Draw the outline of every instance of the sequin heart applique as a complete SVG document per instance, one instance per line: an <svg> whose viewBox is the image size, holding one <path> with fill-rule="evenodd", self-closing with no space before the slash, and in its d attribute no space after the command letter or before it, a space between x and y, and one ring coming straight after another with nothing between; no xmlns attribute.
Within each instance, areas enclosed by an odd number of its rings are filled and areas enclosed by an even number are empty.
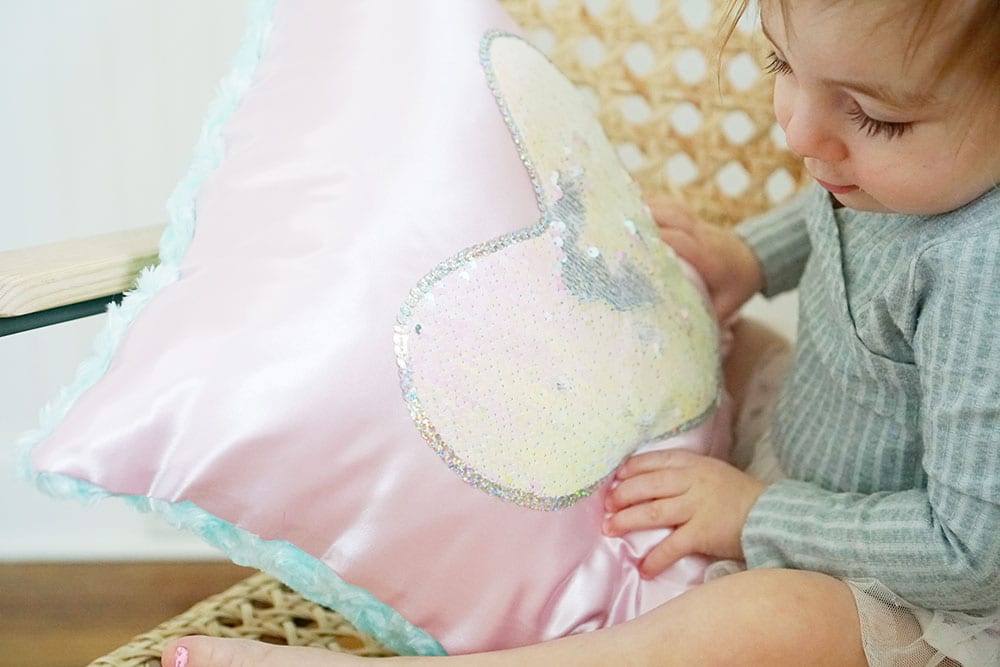
<svg viewBox="0 0 1000 667"><path fill-rule="evenodd" d="M399 311L394 339L403 397L423 438L459 477L488 493L536 510L557 510L588 496L635 448L699 424L715 407L719 390L718 332L713 318L673 252L661 242L647 206L577 89L539 51L517 36L492 30L482 38L480 56L487 80L533 184L541 215L535 225L470 247L436 266L418 282Z"/></svg>

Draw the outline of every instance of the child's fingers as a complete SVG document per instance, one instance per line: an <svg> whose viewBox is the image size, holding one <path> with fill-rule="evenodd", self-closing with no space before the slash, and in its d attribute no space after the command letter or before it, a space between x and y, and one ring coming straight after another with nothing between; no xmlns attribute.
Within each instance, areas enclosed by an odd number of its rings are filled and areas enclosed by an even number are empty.
<svg viewBox="0 0 1000 667"><path fill-rule="evenodd" d="M619 536L634 531L677 526L689 521L693 513L684 497L662 498L634 505L612 514L604 520L602 532L609 536Z"/></svg>
<svg viewBox="0 0 1000 667"><path fill-rule="evenodd" d="M605 498L605 510L609 512L616 512L636 504L662 498L668 498L680 495L688 491L691 485L690 476L681 470L668 468L662 468L629 478L610 491Z"/></svg>
<svg viewBox="0 0 1000 667"><path fill-rule="evenodd" d="M713 307L717 317L720 322L726 322L731 316L735 314L745 301L740 298L740 296L730 291L725 292L720 292L711 299Z"/></svg>
<svg viewBox="0 0 1000 667"><path fill-rule="evenodd" d="M683 449L653 451L635 455L627 459L620 467L616 474L617 479L622 480L642 474L665 468L681 468L696 464L702 456Z"/></svg>
<svg viewBox="0 0 1000 667"><path fill-rule="evenodd" d="M639 566L640 575L646 579L654 578L685 556L700 552L691 537L691 532L685 529L685 525L675 530L648 553Z"/></svg>
<svg viewBox="0 0 1000 667"><path fill-rule="evenodd" d="M692 229L699 221L697 214L689 207L675 199L659 196L648 201L655 223L659 226L672 226L683 229Z"/></svg>
<svg viewBox="0 0 1000 667"><path fill-rule="evenodd" d="M696 256L702 247L702 245L698 239L686 231L665 227L660 227L660 239L674 250L679 256L686 258Z"/></svg>
<svg viewBox="0 0 1000 667"><path fill-rule="evenodd" d="M694 235L696 227L698 223L697 219L691 216L681 209L662 209L654 214L654 221L661 230L671 229L679 232L683 232Z"/></svg>

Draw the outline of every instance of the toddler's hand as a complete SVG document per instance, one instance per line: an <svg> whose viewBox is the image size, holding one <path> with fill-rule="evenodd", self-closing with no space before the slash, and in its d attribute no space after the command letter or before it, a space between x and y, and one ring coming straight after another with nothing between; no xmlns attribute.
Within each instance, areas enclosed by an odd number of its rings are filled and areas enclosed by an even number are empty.
<svg viewBox="0 0 1000 667"><path fill-rule="evenodd" d="M664 197L654 197L649 203L654 219L660 230L661 238L696 269L706 284L719 320L723 322L739 309L746 301L763 288L764 280L761 268L750 247L731 230L704 222L689 208L677 201Z"/></svg>
<svg viewBox="0 0 1000 667"><path fill-rule="evenodd" d="M630 458L621 467L616 475L620 483L605 499L605 508L611 515L604 521L603 532L610 536L619 536L632 531L655 528L674 527L673 532L649 552L640 565L640 572L645 579L654 577L685 555L696 554L725 558L742 559L741 532L751 508L767 485L723 461L681 450L647 452Z"/></svg>

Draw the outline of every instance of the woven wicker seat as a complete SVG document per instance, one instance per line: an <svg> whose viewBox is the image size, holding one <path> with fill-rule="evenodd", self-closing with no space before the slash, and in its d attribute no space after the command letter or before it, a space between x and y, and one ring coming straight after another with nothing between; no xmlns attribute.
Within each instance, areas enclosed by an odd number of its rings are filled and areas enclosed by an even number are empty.
<svg viewBox="0 0 1000 667"><path fill-rule="evenodd" d="M787 151L772 114L770 81L758 64L763 43L751 21L737 29L719 57L720 28L725 22L726 0L502 0L505 7L524 29L526 34L568 77L585 89L610 140L616 145L624 162L646 193L671 193L684 199L707 220L727 226L774 206L795 192L802 177L801 162Z"/></svg>
<svg viewBox="0 0 1000 667"><path fill-rule="evenodd" d="M801 175L798 161L786 151L775 129L770 102L770 84L755 63L760 42L751 31L737 30L717 63L719 33L725 2L714 0L503 0L506 7L530 37L564 73L588 91L607 134L646 193L668 192L680 196L708 220L727 226L772 206L796 191ZM281 644L321 647L369 656L391 656L391 652L356 629L335 612L310 603L266 574L258 574L203 602L91 664L102 667L158 666L162 647L169 639L189 634L250 638Z"/></svg>
<svg viewBox="0 0 1000 667"><path fill-rule="evenodd" d="M89 667L159 667L162 648L170 639L191 634L252 639L281 645L318 647L371 657L395 655L371 637L357 630L339 614L308 601L270 576L259 572L223 592L201 601L187 611L136 637L128 644L91 663Z"/></svg>

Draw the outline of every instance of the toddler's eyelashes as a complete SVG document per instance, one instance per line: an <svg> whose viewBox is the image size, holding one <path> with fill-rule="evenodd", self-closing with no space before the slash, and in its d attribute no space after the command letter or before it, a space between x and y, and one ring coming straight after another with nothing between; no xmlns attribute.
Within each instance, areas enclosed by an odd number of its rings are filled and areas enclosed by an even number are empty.
<svg viewBox="0 0 1000 667"><path fill-rule="evenodd" d="M776 52L772 51L768 57L768 62L763 70L769 74L784 74L791 73L792 70L789 64L785 61L778 57Z"/></svg>

